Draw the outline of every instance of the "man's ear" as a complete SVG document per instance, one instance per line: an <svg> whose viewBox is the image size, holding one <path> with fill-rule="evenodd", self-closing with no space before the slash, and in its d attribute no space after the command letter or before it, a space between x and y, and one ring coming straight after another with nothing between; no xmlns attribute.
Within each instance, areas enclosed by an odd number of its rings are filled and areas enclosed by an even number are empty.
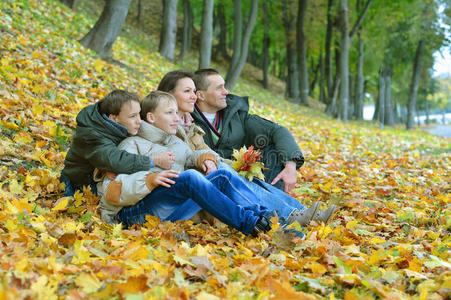
<svg viewBox="0 0 451 300"><path fill-rule="evenodd" d="M146 115L146 121L151 124L154 123L155 119L154 114L150 112L149 111Z"/></svg>
<svg viewBox="0 0 451 300"><path fill-rule="evenodd" d="M202 90L197 90L199 91L196 91L197 100L200 101L204 101L205 99L204 94Z"/></svg>

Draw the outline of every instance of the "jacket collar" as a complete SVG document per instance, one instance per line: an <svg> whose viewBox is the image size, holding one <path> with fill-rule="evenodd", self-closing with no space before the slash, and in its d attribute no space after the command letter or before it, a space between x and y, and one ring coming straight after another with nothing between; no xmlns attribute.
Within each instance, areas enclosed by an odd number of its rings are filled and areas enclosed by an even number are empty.
<svg viewBox="0 0 451 300"><path fill-rule="evenodd" d="M140 128L137 135L153 143L165 145L169 143L169 142L174 136L169 134L145 121L142 121Z"/></svg>

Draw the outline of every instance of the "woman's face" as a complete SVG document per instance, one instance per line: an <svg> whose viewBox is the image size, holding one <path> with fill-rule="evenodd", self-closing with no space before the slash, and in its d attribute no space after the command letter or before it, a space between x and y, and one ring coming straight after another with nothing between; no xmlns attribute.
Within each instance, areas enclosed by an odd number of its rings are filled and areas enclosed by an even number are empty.
<svg viewBox="0 0 451 300"><path fill-rule="evenodd" d="M197 99L195 91L195 84L191 78L186 77L179 80L178 81L173 91L169 92L174 96L177 101L179 113L181 115L187 112L194 112L194 105Z"/></svg>

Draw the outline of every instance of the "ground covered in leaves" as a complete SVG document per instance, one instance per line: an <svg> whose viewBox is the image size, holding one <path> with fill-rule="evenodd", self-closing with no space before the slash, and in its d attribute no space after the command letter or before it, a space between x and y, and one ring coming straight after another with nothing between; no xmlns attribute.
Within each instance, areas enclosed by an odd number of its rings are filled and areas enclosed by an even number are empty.
<svg viewBox="0 0 451 300"><path fill-rule="evenodd" d="M124 38L119 38L113 50L115 58L132 68L121 68L98 59L92 52L81 47L77 42L95 21L80 13L74 13L54 1L11 0L0 2L0 298L56 299L63 298L161 299L165 298L200 299L336 299L384 298L391 299L445 299L451 291L450 236L451 223L450 198L451 159L450 139L434 137L419 131L407 132L400 129L378 130L374 125L363 123L342 124L314 110L293 105L252 85L240 84L236 94L250 95L253 111L277 121L291 130L306 157L306 163L299 173L299 184L293 195L307 205L315 201L339 204L340 210L330 225L310 224L305 241L289 240L275 232L255 238L247 237L221 224L213 227L204 224L194 225L190 222L162 223L152 217L144 226L128 230L101 222L97 210L97 199L89 193L65 199L58 179L75 124L75 116L82 107L94 102L114 88L127 88L143 96L154 88L165 72L177 68L154 53L148 53Z"/></svg>

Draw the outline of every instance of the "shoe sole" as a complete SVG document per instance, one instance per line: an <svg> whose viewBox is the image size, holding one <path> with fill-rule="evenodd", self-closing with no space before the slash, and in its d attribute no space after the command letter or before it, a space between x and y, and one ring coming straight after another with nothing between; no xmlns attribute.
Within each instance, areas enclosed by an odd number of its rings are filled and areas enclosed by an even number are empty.
<svg viewBox="0 0 451 300"><path fill-rule="evenodd" d="M331 218L334 214L336 211L336 207L337 209L336 205L332 204L334 205L331 205L331 209L332 207L333 209L326 221L325 224L329 224L327 223L329 222Z"/></svg>

